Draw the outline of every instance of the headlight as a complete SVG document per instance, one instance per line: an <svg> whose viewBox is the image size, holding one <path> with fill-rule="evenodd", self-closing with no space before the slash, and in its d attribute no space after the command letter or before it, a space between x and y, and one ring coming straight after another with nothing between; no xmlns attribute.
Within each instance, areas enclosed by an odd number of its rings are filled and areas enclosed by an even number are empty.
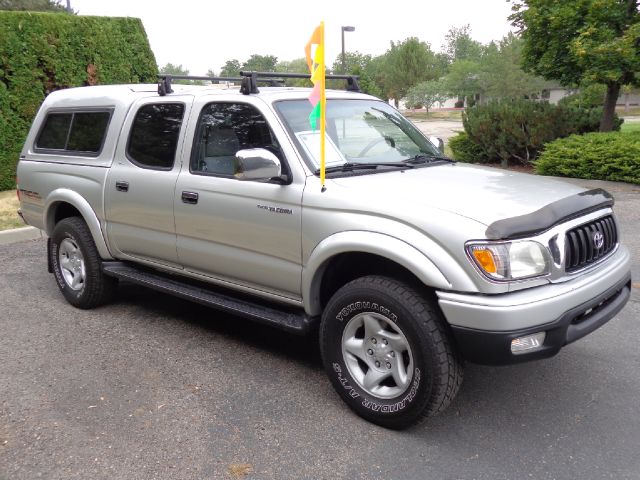
<svg viewBox="0 0 640 480"><path fill-rule="evenodd" d="M550 265L549 252L543 245L534 241L516 241L512 242L468 242L466 247L469 257L480 270L491 279L499 281L508 281L540 276L549 274Z"/></svg>

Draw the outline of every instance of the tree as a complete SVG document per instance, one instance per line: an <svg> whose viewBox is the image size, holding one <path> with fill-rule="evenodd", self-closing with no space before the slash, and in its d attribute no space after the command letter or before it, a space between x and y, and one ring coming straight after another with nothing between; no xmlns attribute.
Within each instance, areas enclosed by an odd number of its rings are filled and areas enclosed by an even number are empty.
<svg viewBox="0 0 640 480"><path fill-rule="evenodd" d="M511 32L498 43L492 42L485 49L481 63L481 70L478 81L480 89L487 97L497 99L513 99L530 98L540 94L542 90L549 87L549 83L543 79L525 72L521 66L523 41Z"/></svg>
<svg viewBox="0 0 640 480"><path fill-rule="evenodd" d="M366 71L377 91L376 96L386 101L388 101L392 96L390 93L388 77L386 68L387 60L386 54L383 55L373 56L367 66Z"/></svg>
<svg viewBox="0 0 640 480"><path fill-rule="evenodd" d="M464 59L460 59L452 63L449 68L449 72L444 79L444 83L448 92L452 95L462 98L472 96L482 92L479 81L482 70L479 62Z"/></svg>
<svg viewBox="0 0 640 480"><path fill-rule="evenodd" d="M600 131L611 131L614 126L615 106L623 84L640 85L640 13L638 9L638 0L565 0L561 2L554 0L518 0L513 6L514 14L510 17L514 26L519 27L524 42L523 65L525 69L549 79L559 80L563 85L570 86L585 83L604 83L607 89L600 126Z"/></svg>
<svg viewBox="0 0 640 480"><path fill-rule="evenodd" d="M227 60L223 66L220 72L220 77L237 77L242 67L240 63L236 58L231 60Z"/></svg>
<svg viewBox="0 0 640 480"><path fill-rule="evenodd" d="M483 51L483 47L481 43L471 38L470 33L470 25L466 25L457 28L455 27L451 28L445 37L445 43L442 48L450 63L459 60L467 60L478 61Z"/></svg>
<svg viewBox="0 0 640 480"><path fill-rule="evenodd" d="M288 61L281 61L275 66L275 72L298 73L308 74L309 72L308 66L305 58L303 56L299 58ZM285 79L285 85L293 87L310 87L311 85L310 80L304 79Z"/></svg>
<svg viewBox="0 0 640 480"><path fill-rule="evenodd" d="M445 83L439 80L433 80L431 81L422 82L410 88L407 94L406 103L409 108L415 108L422 105L428 111L436 103L444 103L447 98L446 91L447 89Z"/></svg>
<svg viewBox="0 0 640 480"><path fill-rule="evenodd" d="M175 65L171 63L167 63L164 67L160 68L159 70L161 74L169 74L179 76L189 76L189 70L184 68L181 64L179 65ZM201 81L195 80L172 80L172 83L177 84L182 84L201 85L205 84Z"/></svg>
<svg viewBox="0 0 640 480"><path fill-rule="evenodd" d="M428 44L415 37L411 37L399 43L391 42L391 47L385 54L384 67L384 84L387 94L397 100L405 97L410 88L420 82L438 78L442 72L437 68L439 64L434 53Z"/></svg>
<svg viewBox="0 0 640 480"><path fill-rule="evenodd" d="M276 70L277 61L277 57L270 55L263 55L253 54L242 66L242 70L255 71L272 72Z"/></svg>
<svg viewBox="0 0 640 480"><path fill-rule="evenodd" d="M59 0L0 0L0 10L21 11L38 11L60 13L70 13L75 14L75 12L67 10L66 6L62 5Z"/></svg>
<svg viewBox="0 0 640 480"><path fill-rule="evenodd" d="M378 97L382 96L382 90L374 79L375 73L372 67L372 56L368 54L363 54L357 51L345 53L344 61L346 74L351 74L359 76L358 80L361 91L368 94ZM342 54L339 54L332 66L332 73L342 73ZM344 81L339 81L343 83Z"/></svg>

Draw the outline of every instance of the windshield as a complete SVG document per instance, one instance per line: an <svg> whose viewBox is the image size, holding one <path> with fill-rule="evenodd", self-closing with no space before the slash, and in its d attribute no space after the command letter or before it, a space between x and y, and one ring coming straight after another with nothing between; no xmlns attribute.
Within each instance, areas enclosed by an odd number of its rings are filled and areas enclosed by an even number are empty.
<svg viewBox="0 0 640 480"><path fill-rule="evenodd" d="M369 100L328 99L327 103L326 122L326 151L325 158L327 167L336 166L347 163L358 163L401 162L422 155L438 156L443 155L412 124L393 108L382 101ZM276 102L275 106L308 163L315 170L320 165L320 136L319 129L313 131L310 126L309 117L313 107L307 99L301 100L287 100Z"/></svg>

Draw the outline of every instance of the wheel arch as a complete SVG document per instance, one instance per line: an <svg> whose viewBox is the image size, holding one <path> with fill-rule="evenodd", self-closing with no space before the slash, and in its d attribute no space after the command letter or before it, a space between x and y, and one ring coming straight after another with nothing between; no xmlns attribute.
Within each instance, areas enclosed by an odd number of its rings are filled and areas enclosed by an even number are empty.
<svg viewBox="0 0 640 480"><path fill-rule="evenodd" d="M344 284L360 276L374 274L384 274L401 278L413 283L417 282L430 288L451 289L451 283L431 260L410 244L391 236L374 232L353 231L334 234L321 242L312 252L303 270L302 279L302 293L305 311L310 315L319 315L331 295Z"/></svg>
<svg viewBox="0 0 640 480"><path fill-rule="evenodd" d="M44 221L46 234L51 236L56 224L62 219L74 216L78 216L82 218L88 227L99 254L104 259L113 259L110 253L106 243L100 222L95 212L87 200L78 193L68 189L61 188L55 190L47 197L47 201L44 213Z"/></svg>

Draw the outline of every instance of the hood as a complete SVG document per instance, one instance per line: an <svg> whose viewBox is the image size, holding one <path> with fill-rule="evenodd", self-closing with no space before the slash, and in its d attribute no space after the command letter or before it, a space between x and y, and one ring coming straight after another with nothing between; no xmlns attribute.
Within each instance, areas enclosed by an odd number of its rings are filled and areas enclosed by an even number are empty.
<svg viewBox="0 0 640 480"><path fill-rule="evenodd" d="M502 219L528 214L560 199L585 191L585 189L560 181L544 177L487 167L458 163L373 174L331 179L338 186L347 189L349 198L358 198L372 208L380 202L397 205L434 208L469 218L486 225Z"/></svg>

